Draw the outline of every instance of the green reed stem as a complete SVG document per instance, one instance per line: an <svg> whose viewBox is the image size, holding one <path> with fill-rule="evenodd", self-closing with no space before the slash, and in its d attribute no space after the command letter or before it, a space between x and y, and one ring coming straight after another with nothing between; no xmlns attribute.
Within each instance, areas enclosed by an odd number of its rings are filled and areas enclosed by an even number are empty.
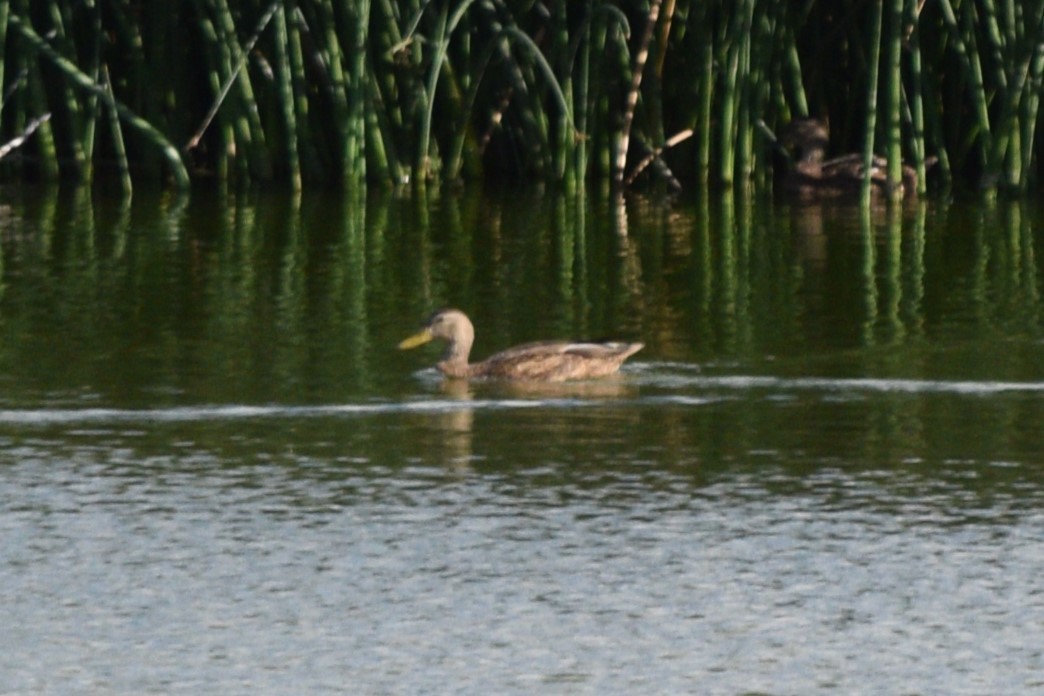
<svg viewBox="0 0 1044 696"><path fill-rule="evenodd" d="M451 36L475 0L464 0L450 16L448 3L443 4L437 18L435 28L430 42L435 49L428 69L416 156L416 175L422 179L432 176L434 172L434 163L431 133L437 87L440 76L444 70L449 71L447 53ZM416 13L406 36L411 39L421 20L423 8Z"/></svg>
<svg viewBox="0 0 1044 696"><path fill-rule="evenodd" d="M516 27L507 27L502 31L502 36L508 39L514 44L523 47L544 76L546 83L559 107L562 110L566 125L570 131L570 136L575 136L577 132L570 103L566 98L564 89L556 76L552 67L538 47L530 37Z"/></svg>
<svg viewBox="0 0 1044 696"><path fill-rule="evenodd" d="M971 87L973 90L972 99L979 117L979 124L980 132L977 139L983 163L986 169L986 174L983 183L988 183L988 188L993 188L993 183L989 181L995 178L991 169L990 146L993 135L993 127L989 112L989 106L992 96L991 91L986 85L976 37L975 19L972 11L966 9L962 14L962 26L961 31L964 37L964 42L968 47Z"/></svg>
<svg viewBox="0 0 1044 696"><path fill-rule="evenodd" d="M492 57L498 49L494 41L490 41L486 48L482 53L473 70L473 78L470 86L462 99L461 122L456 129L456 134L451 143L446 160L446 176L450 179L456 179L460 176L463 163L464 150L468 136L468 127L467 122L472 115L475 107L480 87Z"/></svg>
<svg viewBox="0 0 1044 696"><path fill-rule="evenodd" d="M36 33L29 24L13 13L9 18L9 25L15 29L31 51L44 57L55 66L70 84L84 92L104 97L104 89L82 72L70 61L59 54ZM177 150L164 135L148 122L138 116L117 100L116 107L120 117L140 133L163 153L167 160L177 186L184 189L189 187L189 175Z"/></svg>
<svg viewBox="0 0 1044 696"><path fill-rule="evenodd" d="M88 72L89 76L97 83L101 77L101 42L103 35L101 13L96 0L84 0L84 9L89 12L91 29L87 38L89 47L87 60ZM87 105L83 127L83 133L85 160L85 165L83 175L86 182L93 179L95 152L95 139L98 118L100 113L98 95L90 95L87 100ZM111 93L111 85L104 83L107 92Z"/></svg>
<svg viewBox="0 0 1044 696"><path fill-rule="evenodd" d="M902 72L901 60L903 36L903 0L887 0L887 8L881 7L882 14L887 13L887 35L883 37L886 49L885 58L885 90L883 107L885 126L884 150L887 161L887 179L890 197L899 198L903 195L902 178L902 142L901 138Z"/></svg>
<svg viewBox="0 0 1044 696"><path fill-rule="evenodd" d="M49 120L40 124L36 140L39 154L39 162L41 177L51 182L57 180L60 174L57 148L53 124ZM33 56L29 56L27 86L29 107L34 114L50 113L44 89L44 83L38 61ZM10 20L14 23L16 17L12 16Z"/></svg>
<svg viewBox="0 0 1044 696"><path fill-rule="evenodd" d="M919 15L916 2L905 2L905 22L910 28L909 36L910 76L911 92L908 99L911 112L912 140L914 156L914 165L917 175L917 195L923 195L926 191L926 156L924 97L923 93L924 85L920 39Z"/></svg>
<svg viewBox="0 0 1044 696"><path fill-rule="evenodd" d="M107 105L106 112L109 116L109 123L118 167L120 184L125 197L128 198L132 195L133 187L130 171L130 167L122 131L119 121L115 97L112 90L111 83L107 66L103 65L101 69L101 74L105 91L106 98L103 102Z"/></svg>
<svg viewBox="0 0 1044 696"><path fill-rule="evenodd" d="M3 89L5 75L6 61L6 53L8 26L8 20L10 12L10 0L0 0L0 90ZM7 99L0 97L0 114Z"/></svg>
<svg viewBox="0 0 1044 696"><path fill-rule="evenodd" d="M731 184L735 181L737 164L739 164L739 127L744 118L741 114L741 110L746 108L744 102L748 75L743 68L749 65L750 36L753 18L754 0L741 0L733 9L728 21L728 43L726 51L725 78L720 109L720 134L721 142L719 150L719 174L722 184Z"/></svg>
<svg viewBox="0 0 1044 696"><path fill-rule="evenodd" d="M556 69L552 71L557 75L565 98L570 106L570 110L575 111L576 103L570 66L567 6L564 0L556 0L551 6L551 40L549 61ZM551 150L552 176L558 181L576 182L575 162L571 156L574 139L570 126L565 122L565 114L558 114L554 137L554 145Z"/></svg>
<svg viewBox="0 0 1044 696"><path fill-rule="evenodd" d="M1037 42L1032 61L1029 82L1021 105L1022 109L1022 117L1021 122L1023 130L1022 143L1023 148L1022 159L1027 169L1032 161L1035 136L1039 115L1040 97L1041 91L1044 86L1044 48ZM1031 173L1027 171L1020 181L1019 190L1024 193L1028 188ZM1038 31L1044 29L1038 23Z"/></svg>
<svg viewBox="0 0 1044 696"><path fill-rule="evenodd" d="M289 41L285 6L278 4L273 23L276 83L279 96L278 100L284 128L284 138L288 173L292 189L296 192L302 189L302 175L297 135L298 130L292 72L289 55Z"/></svg>
<svg viewBox="0 0 1044 696"><path fill-rule="evenodd" d="M245 136L242 143L255 178L271 179L271 165L269 160L265 134L249 73L242 69L246 62L250 51L280 5L282 0L274 0L261 18L245 50L240 45L233 16L227 0L211 0L212 8L217 20L225 69L229 78L234 80L239 94L237 118L243 122L242 132Z"/></svg>
<svg viewBox="0 0 1044 696"><path fill-rule="evenodd" d="M698 64L698 96L696 122L698 138L696 162L698 179L702 187L706 187L709 182L711 167L711 132L714 89L714 70L715 62L713 36L710 25L710 15L701 3L697 25L697 45L699 53Z"/></svg>
<svg viewBox="0 0 1044 696"><path fill-rule="evenodd" d="M366 175L366 104L367 78L366 67L367 45L371 3L367 0L358 0L351 2L344 0L344 7L349 26L347 99L348 107L348 117L345 146L348 178L355 181L362 181Z"/></svg>
<svg viewBox="0 0 1044 696"><path fill-rule="evenodd" d="M315 38L321 41L320 57L330 83L329 87L332 105L332 116L335 131L338 136L338 146L339 160L337 166L342 177L349 176L353 163L353 156L348 147L351 110L349 106L348 91L348 78L344 71L345 59L337 29L332 0L321 0L317 2L318 18L322 29L316 33Z"/></svg>
<svg viewBox="0 0 1044 696"><path fill-rule="evenodd" d="M1026 191L1032 174L1030 167L1032 162L1035 143L1035 135L1039 111L1041 89L1044 82L1044 3L1038 3L1035 9L1035 16L1028 13L1026 21L1027 30L1023 44L1028 54L1027 65L1028 70L1020 107L1020 122L1015 126L1021 129L1021 140L1022 146L1021 159L1023 167L1017 187L1020 192Z"/></svg>
<svg viewBox="0 0 1044 696"><path fill-rule="evenodd" d="M757 3L752 0L748 1L744 18L745 36L749 37L743 43L740 59L741 79L737 117L736 142L736 163L741 182L745 184L749 182L754 168L754 118L752 114L755 110L760 111L763 100L763 87L766 81L766 76L763 72L763 62L759 60L761 47L772 45L772 30L766 12L757 12Z"/></svg>
<svg viewBox="0 0 1044 696"><path fill-rule="evenodd" d="M449 8L447 2L442 7L438 18L434 35L434 54L429 69L426 93L426 102L417 150L417 158L416 171L419 178L428 178L432 172L432 161L430 149L432 116L434 109L435 94L439 76L443 67L449 40L448 30L449 20ZM473 0L467 0L464 5L469 6Z"/></svg>
<svg viewBox="0 0 1044 696"><path fill-rule="evenodd" d="M222 84L216 88L215 98L202 124L190 140L186 148L191 149L196 146L223 104L233 85L238 85L240 94L240 115L232 115L231 119L237 124L241 143L249 159L254 163L255 174L260 178L269 178L271 173L263 130L251 83L244 70L248 56L271 19L281 7L281 0L272 2L260 19L255 31L244 50L240 49L236 38L233 18L225 0L212 0L212 11L220 18L216 24L205 18L200 24L216 49L219 64L225 64L227 74ZM220 78L217 70L210 73L212 85L216 85ZM280 46L285 46L285 41L279 41Z"/></svg>
<svg viewBox="0 0 1044 696"><path fill-rule="evenodd" d="M145 54L146 42L142 34L143 24L127 14L129 9L118 3L106 3L103 17L110 33L109 39L115 51L121 56L117 71L117 80L122 80L124 93L133 101L136 109L143 112L150 122L154 120L158 111L154 104L163 96L153 89L145 90L144 85L155 83L146 76L146 64L155 65L164 61L148 60ZM163 172L161 158L154 149L147 148L138 155L137 169L152 178L161 178ZM161 44L168 43L163 32L147 43L149 51L162 51ZM173 81L165 80L168 95L176 93ZM189 114L183 114L180 118L187 119ZM183 132L179 128L170 132Z"/></svg>
<svg viewBox="0 0 1044 696"><path fill-rule="evenodd" d="M536 88L538 84L532 65L522 63L511 53L512 44L518 43L527 48L534 61L550 77L549 82L556 84L554 75L542 53L530 37L522 31L507 17L504 22L498 20L491 22L490 27L496 38L494 45L503 60L503 65L510 88L510 98L504 101L501 110L506 110L509 104L513 106L521 136L516 151L520 165L527 166L531 174L548 178L553 171L550 156L551 145L550 126L547 112L541 104L539 92ZM568 110L563 97L560 101L563 109Z"/></svg>
<svg viewBox="0 0 1044 696"><path fill-rule="evenodd" d="M83 109L75 93L67 84L63 84L60 91L66 117L65 130L66 134L63 139L67 143L72 155L71 162L78 176L82 176L86 167L87 154L85 149L83 125L84 119ZM65 28L66 22L64 9L53 0L48 6L48 15L52 25L51 35L53 36L52 43L58 52L72 59L76 58L76 49Z"/></svg>
<svg viewBox="0 0 1044 696"><path fill-rule="evenodd" d="M794 116L803 118L809 116L809 108L802 77L802 67L794 34L787 26L785 32L786 48L784 54L784 70L786 79L790 86L788 93L793 103Z"/></svg>
<svg viewBox="0 0 1044 696"><path fill-rule="evenodd" d="M831 118L836 146L885 154L893 187L901 178L902 153L917 168L922 191L926 155L939 155L941 176L981 175L983 184L1023 191L1036 179L1044 149L1036 139L1044 77L1044 0L845 0L793 3L668 0L548 0L542 3L481 0L195 0L183 4L124 0L0 0L0 85L16 91L0 122L0 134L15 135L37 114L54 111L55 118L33 134L33 155L4 166L9 173L28 161L23 173L91 175L109 138L97 139L98 121L115 113L129 140L117 160L148 176L182 176L166 141L191 139L200 168L238 172L245 181L267 179L275 166L295 190L336 173L350 180L406 181L412 176L479 177L484 157L503 152L516 172L574 185L594 173L606 183L634 182L628 156L647 142L655 172L669 172L661 154L670 134L694 130L679 179L767 182L766 141L754 137L755 125L812 114ZM626 37L628 16L643 18L640 36ZM103 62L111 72L111 88L100 75ZM12 66L27 76L12 80ZM241 35L249 21L255 33ZM201 82L213 91L201 97Z"/></svg>
<svg viewBox="0 0 1044 696"><path fill-rule="evenodd" d="M237 142L248 136L237 137L237 130L244 125L228 110L221 111L220 106L232 85L232 80L224 80L219 66L227 62L228 57L222 55L221 42L216 25L208 15L202 0L193 0L199 19L198 27L203 37L207 57L205 74L210 87L215 96L211 107L199 128L185 146L186 151L194 149L214 118L218 116L220 126L218 131L220 138L217 149L217 171L220 179L226 180L230 174L231 159L234 153L238 154ZM226 88L221 87L223 82L227 84Z"/></svg>
<svg viewBox="0 0 1044 696"><path fill-rule="evenodd" d="M880 67L884 6L882 0L875 0L872 4L869 36L869 42L870 53L868 61L868 79L866 99L866 116L864 131L863 165L864 169L862 189L864 200L868 199L870 194L874 155L877 108L878 83Z"/></svg>
<svg viewBox="0 0 1044 696"><path fill-rule="evenodd" d="M312 111L307 91L309 82L305 66L305 61L300 28L304 21L299 8L295 8L292 16L286 20L287 38L287 51L292 80L294 120L296 128L294 136L298 144L303 174L309 178L319 180L323 179L323 164L317 150L317 142L312 132L309 119Z"/></svg>
<svg viewBox="0 0 1044 696"><path fill-rule="evenodd" d="M387 118L383 100L377 82L372 73L367 73L365 81L367 96L367 104L365 109L366 131L366 156L368 177L394 184L399 184L408 181L409 169L399 161L390 122Z"/></svg>
<svg viewBox="0 0 1044 696"><path fill-rule="evenodd" d="M985 40L985 49L988 54L989 60L987 64L993 68L993 78L1001 89L1007 87L1007 77L1004 69L1007 62L1004 57L1002 48L1006 43L1009 49L1014 43L1016 37L1005 34L1003 37L998 22L998 14L993 0L985 0L980 3L981 11L981 18L978 23L982 28L982 34Z"/></svg>
<svg viewBox="0 0 1044 696"><path fill-rule="evenodd" d="M574 35L568 52L578 57L575 82L576 90L572 104L576 133L573 151L576 162L577 176L582 179L587 177L591 168L592 150L602 173L610 171L610 151L608 145L612 140L606 132L609 115L608 95L604 87L608 75L612 74L608 51L618 48L612 55L627 55L626 37L631 33L627 18L616 6L603 4L596 6L588 0L584 21Z"/></svg>
<svg viewBox="0 0 1044 696"><path fill-rule="evenodd" d="M579 134L573 153L573 169L577 180L582 181L587 177L589 160L588 145L588 130L589 100L591 92L591 68L592 48L590 19L593 12L593 0L585 0L585 22L578 33L577 41L583 42L575 49L570 49L571 53L577 54L578 62L576 69L575 90L573 104L577 130Z"/></svg>

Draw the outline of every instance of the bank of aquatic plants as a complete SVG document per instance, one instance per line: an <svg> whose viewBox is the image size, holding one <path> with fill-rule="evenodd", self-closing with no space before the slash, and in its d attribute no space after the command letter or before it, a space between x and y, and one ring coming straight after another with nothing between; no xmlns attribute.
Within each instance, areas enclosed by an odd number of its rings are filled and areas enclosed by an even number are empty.
<svg viewBox="0 0 1044 696"><path fill-rule="evenodd" d="M1019 193L1036 184L1042 146L1036 137L1044 60L1044 0L618 0L180 0L0 0L1 177L89 180L112 172L128 191L135 180L169 181L182 188L203 177L240 182L282 182L289 186L391 184L500 178L561 182L600 180L618 185L737 185L768 180L785 161L772 136L788 120L809 115L830 120L832 151L886 155L894 181L904 160L921 169L934 159L933 179Z"/></svg>

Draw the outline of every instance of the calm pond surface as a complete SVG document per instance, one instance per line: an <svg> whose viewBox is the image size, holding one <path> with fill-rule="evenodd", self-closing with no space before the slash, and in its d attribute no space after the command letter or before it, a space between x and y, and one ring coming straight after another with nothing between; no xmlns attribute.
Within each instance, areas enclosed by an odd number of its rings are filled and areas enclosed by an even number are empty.
<svg viewBox="0 0 1044 696"><path fill-rule="evenodd" d="M1027 203L925 203L894 211L723 200L607 200L533 191L344 197L195 194L188 200L139 193L128 208L78 192L0 191L0 693L767 693L1023 694L1044 689L1044 347L1041 210ZM394 350L432 308L462 306L477 324L477 357L529 339L612 336L648 344L614 380L543 387L443 382L431 367L438 349Z"/></svg>

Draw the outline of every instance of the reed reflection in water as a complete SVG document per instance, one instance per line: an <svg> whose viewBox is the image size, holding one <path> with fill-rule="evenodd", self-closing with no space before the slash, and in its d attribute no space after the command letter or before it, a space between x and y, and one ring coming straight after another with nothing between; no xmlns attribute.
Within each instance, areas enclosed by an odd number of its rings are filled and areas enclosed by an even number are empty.
<svg viewBox="0 0 1044 696"><path fill-rule="evenodd" d="M11 692L421 691L614 693L876 691L1015 693L1040 688L1041 654L1032 638L1043 626L1041 399L1040 211L1028 203L921 204L864 213L840 205L793 206L746 200L612 200L520 192L501 197L439 192L419 197L136 196L134 207L114 207L82 193L7 191L0 221L0 607L0 673ZM622 337L648 345L615 379L554 386L444 381L430 368L436 353L400 354L393 347L432 307L466 306L478 329L477 357L532 339Z"/></svg>

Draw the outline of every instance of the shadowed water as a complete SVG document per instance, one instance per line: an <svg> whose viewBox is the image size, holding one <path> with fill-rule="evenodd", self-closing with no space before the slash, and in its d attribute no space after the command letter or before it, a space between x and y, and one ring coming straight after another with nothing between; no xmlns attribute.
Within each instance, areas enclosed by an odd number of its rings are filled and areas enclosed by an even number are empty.
<svg viewBox="0 0 1044 696"><path fill-rule="evenodd" d="M1022 693L1044 688L1044 586L1043 365L1036 210L1016 205L957 210L937 203L881 219L843 209L634 200L623 209L575 198L470 196L360 201L244 199L147 200L121 210L81 198L20 196L5 209L0 336L0 690L6 693L418 693ZM434 305L466 306L477 323L477 356L535 338L616 336L648 343L617 378L597 382L551 385L444 382L431 367L438 350L393 351Z"/></svg>

